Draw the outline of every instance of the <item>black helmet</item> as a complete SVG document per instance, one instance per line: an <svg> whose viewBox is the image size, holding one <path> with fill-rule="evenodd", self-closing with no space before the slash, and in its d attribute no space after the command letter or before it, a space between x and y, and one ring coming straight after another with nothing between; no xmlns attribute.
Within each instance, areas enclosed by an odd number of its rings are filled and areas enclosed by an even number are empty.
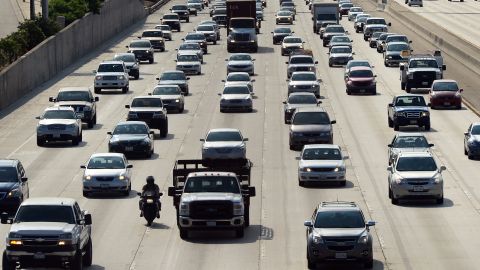
<svg viewBox="0 0 480 270"><path fill-rule="evenodd" d="M148 176L146 179L147 184L154 184L155 179L154 178L153 176Z"/></svg>

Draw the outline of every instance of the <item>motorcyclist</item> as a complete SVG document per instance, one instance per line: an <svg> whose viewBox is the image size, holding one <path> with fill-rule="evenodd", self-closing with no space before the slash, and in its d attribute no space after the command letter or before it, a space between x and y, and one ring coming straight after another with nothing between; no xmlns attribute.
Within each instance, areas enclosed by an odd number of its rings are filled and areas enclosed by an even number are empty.
<svg viewBox="0 0 480 270"><path fill-rule="evenodd" d="M157 218L160 218L160 213L161 207L160 196L164 194L160 192L159 186L154 183L155 180L153 176L148 176L146 179L147 184L145 184L142 188L142 197L144 196L146 192L151 191L149 192L154 192L154 198L157 205L158 212L157 213ZM142 198L139 202L139 207L141 212L139 217L143 217L143 202Z"/></svg>

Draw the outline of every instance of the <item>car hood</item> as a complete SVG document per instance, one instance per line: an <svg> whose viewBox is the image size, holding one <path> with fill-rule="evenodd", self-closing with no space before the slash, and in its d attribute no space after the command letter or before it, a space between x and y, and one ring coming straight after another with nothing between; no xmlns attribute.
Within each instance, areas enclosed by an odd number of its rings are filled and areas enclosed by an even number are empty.
<svg viewBox="0 0 480 270"><path fill-rule="evenodd" d="M130 108L129 112L151 112L160 111L164 108L160 107L133 107L131 108Z"/></svg>
<svg viewBox="0 0 480 270"><path fill-rule="evenodd" d="M84 101L59 101L55 103L55 105L60 106L80 106L78 105L85 106L91 106L92 104L92 103Z"/></svg>
<svg viewBox="0 0 480 270"><path fill-rule="evenodd" d="M203 193L183 193L181 198L182 202L201 201L208 201L212 200L223 201L228 201L241 202L242 198L241 194L228 193L218 192L208 192Z"/></svg>
<svg viewBox="0 0 480 270"><path fill-rule="evenodd" d="M187 61L183 62L177 62L177 65L198 65L202 64L198 61Z"/></svg>
<svg viewBox="0 0 480 270"><path fill-rule="evenodd" d="M353 55L350 53L331 53L330 56L331 58L340 57L350 57Z"/></svg>
<svg viewBox="0 0 480 270"><path fill-rule="evenodd" d="M72 224L56 222L23 222L25 223L12 224L11 229L10 227L10 232L19 234L23 236L29 236L27 235L36 236L58 236L67 233L72 232L76 225Z"/></svg>
<svg viewBox="0 0 480 270"><path fill-rule="evenodd" d="M310 107L318 106L315 104L288 104L285 106L287 110L291 110L299 108Z"/></svg>
<svg viewBox="0 0 480 270"><path fill-rule="evenodd" d="M251 65L254 64L250 61L244 60L245 61L241 61L231 60L233 61L229 61L228 64L229 65Z"/></svg>
<svg viewBox="0 0 480 270"><path fill-rule="evenodd" d="M159 81L158 84L163 85L171 85L186 84L186 80L161 80L163 81Z"/></svg>
<svg viewBox="0 0 480 270"><path fill-rule="evenodd" d="M283 43L282 45L284 48L297 47L303 46L303 43Z"/></svg>
<svg viewBox="0 0 480 270"><path fill-rule="evenodd" d="M39 125L43 125L60 124L65 125L76 124L77 120L75 119L43 119L39 121Z"/></svg>
<svg viewBox="0 0 480 270"><path fill-rule="evenodd" d="M431 93L435 93L431 96L436 97L450 97L454 96L459 92L455 91L434 91Z"/></svg>
<svg viewBox="0 0 480 270"><path fill-rule="evenodd" d="M428 109L427 107L417 106L396 106L396 110L397 112L406 111L428 111Z"/></svg>
<svg viewBox="0 0 480 270"><path fill-rule="evenodd" d="M124 169L86 169L84 174L86 175L95 176L118 176L124 174L126 170Z"/></svg>
<svg viewBox="0 0 480 270"><path fill-rule="evenodd" d="M239 148L245 146L245 143L240 141L216 141L212 142L206 142L203 144L203 148Z"/></svg>
<svg viewBox="0 0 480 270"><path fill-rule="evenodd" d="M133 141L138 140L136 141L143 140L148 138L150 137L146 134L119 134L117 135L113 135L110 141Z"/></svg>
<svg viewBox="0 0 480 270"><path fill-rule="evenodd" d="M326 132L331 131L331 127L330 124L322 125L296 125L292 124L290 128L291 131L294 132Z"/></svg>
<svg viewBox="0 0 480 270"><path fill-rule="evenodd" d="M163 100L170 100L181 99L182 95L155 95L153 96L159 97Z"/></svg>
<svg viewBox="0 0 480 270"><path fill-rule="evenodd" d="M233 99L251 99L251 95L249 94L223 94L222 97L222 99L228 100Z"/></svg>
<svg viewBox="0 0 480 270"><path fill-rule="evenodd" d="M328 228L314 228L313 232L316 236L333 237L359 237L364 233L366 229L364 228L338 228L332 229Z"/></svg>
<svg viewBox="0 0 480 270"><path fill-rule="evenodd" d="M439 172L437 171L428 171L424 172L422 171L406 172L402 172L396 171L397 174L403 178L410 179L426 179L432 178Z"/></svg>
<svg viewBox="0 0 480 270"><path fill-rule="evenodd" d="M328 168L339 167L344 166L343 160L300 160L299 163L299 167L302 168L306 167L311 168Z"/></svg>
<svg viewBox="0 0 480 270"><path fill-rule="evenodd" d="M316 81L290 81L289 84L289 86L293 86L306 85L316 85L320 84Z"/></svg>
<svg viewBox="0 0 480 270"><path fill-rule="evenodd" d="M177 51L180 53L181 51L181 54L195 54L199 55L203 54L203 52L200 48L200 50L183 50Z"/></svg>
<svg viewBox="0 0 480 270"><path fill-rule="evenodd" d="M18 186L18 183L16 182L0 182L0 192L8 192L12 190L14 188Z"/></svg>
<svg viewBox="0 0 480 270"><path fill-rule="evenodd" d="M97 71L96 76L123 76L126 74L123 72L98 72Z"/></svg>

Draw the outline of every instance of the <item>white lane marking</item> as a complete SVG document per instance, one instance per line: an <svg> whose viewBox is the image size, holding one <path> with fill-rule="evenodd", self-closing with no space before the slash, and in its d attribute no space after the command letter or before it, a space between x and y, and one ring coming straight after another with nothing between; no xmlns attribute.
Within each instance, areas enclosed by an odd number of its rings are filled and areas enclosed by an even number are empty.
<svg viewBox="0 0 480 270"><path fill-rule="evenodd" d="M29 142L32 138L36 136L36 134L32 134L32 135L13 151L6 157L9 158L10 158L15 154Z"/></svg>

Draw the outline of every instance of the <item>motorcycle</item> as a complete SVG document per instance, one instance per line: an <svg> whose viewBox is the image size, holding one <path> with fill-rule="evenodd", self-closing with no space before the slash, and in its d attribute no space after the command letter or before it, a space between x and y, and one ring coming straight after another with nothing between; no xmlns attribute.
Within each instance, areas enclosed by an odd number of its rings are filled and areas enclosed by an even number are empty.
<svg viewBox="0 0 480 270"><path fill-rule="evenodd" d="M156 202L155 193L152 191L147 191L142 196L142 193L137 193L137 195L141 197L141 202L143 214L148 226L151 226L152 222L156 218L157 214L159 211L158 207L159 207ZM160 192L160 196L164 195Z"/></svg>

